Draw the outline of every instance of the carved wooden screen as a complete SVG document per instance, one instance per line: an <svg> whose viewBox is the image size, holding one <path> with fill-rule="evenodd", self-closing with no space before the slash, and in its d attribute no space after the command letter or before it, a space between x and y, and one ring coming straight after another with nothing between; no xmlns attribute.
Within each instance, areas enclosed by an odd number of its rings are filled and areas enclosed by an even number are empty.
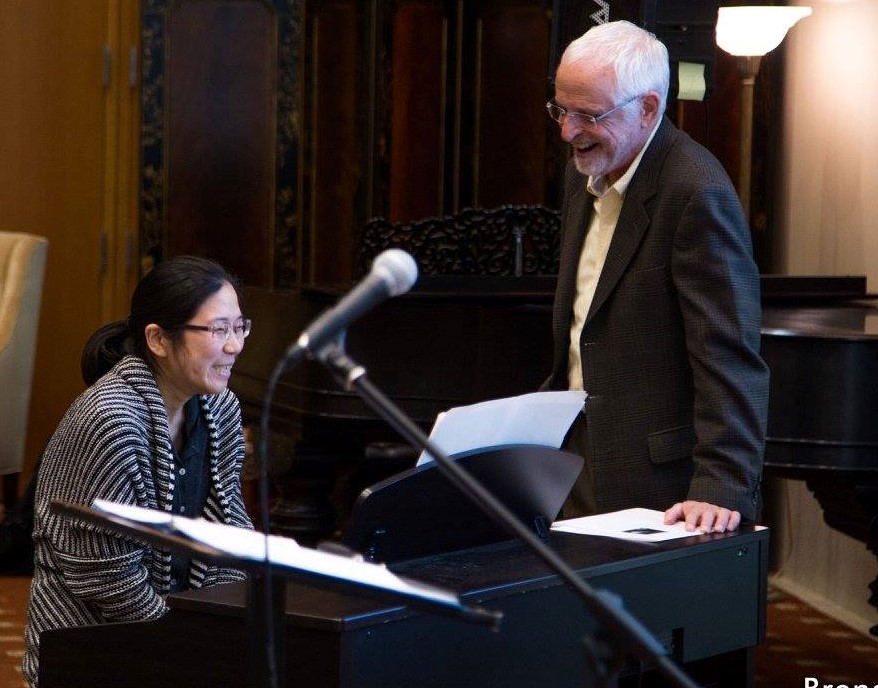
<svg viewBox="0 0 878 688"><path fill-rule="evenodd" d="M360 240L359 272L367 273L374 258L387 248L401 248L411 253L418 263L420 273L426 275L485 275L496 276L557 275L560 256L560 212L540 205L505 205L490 209L467 208L456 214L419 220L410 224L394 223L378 217L366 224Z"/></svg>

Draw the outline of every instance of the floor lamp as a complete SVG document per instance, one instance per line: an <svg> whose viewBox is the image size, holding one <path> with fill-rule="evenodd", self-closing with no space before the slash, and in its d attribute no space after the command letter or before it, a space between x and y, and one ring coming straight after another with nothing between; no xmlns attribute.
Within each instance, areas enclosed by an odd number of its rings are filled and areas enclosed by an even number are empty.
<svg viewBox="0 0 878 688"><path fill-rule="evenodd" d="M790 28L800 19L811 14L812 8L804 6L736 6L719 8L716 30L716 44L726 52L737 57L740 80L741 115L740 120L740 158L738 191L748 224L750 220L751 170L754 85L761 57L779 45Z"/></svg>

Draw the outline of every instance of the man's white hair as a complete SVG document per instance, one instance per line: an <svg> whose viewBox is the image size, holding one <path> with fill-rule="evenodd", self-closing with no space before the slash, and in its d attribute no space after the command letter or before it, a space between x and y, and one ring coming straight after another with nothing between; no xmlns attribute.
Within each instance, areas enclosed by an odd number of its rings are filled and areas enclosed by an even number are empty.
<svg viewBox="0 0 878 688"><path fill-rule="evenodd" d="M561 64L574 64L587 61L599 66L611 67L616 77L615 87L617 103L653 90L659 94L659 113L663 114L666 106L670 75L667 48L655 35L627 21L615 21L594 26L569 44L562 55Z"/></svg>

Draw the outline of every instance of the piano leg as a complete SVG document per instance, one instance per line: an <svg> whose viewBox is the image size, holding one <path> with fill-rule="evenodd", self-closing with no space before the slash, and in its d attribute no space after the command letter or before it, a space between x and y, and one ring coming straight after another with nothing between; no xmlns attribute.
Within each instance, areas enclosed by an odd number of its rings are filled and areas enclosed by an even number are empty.
<svg viewBox="0 0 878 688"><path fill-rule="evenodd" d="M878 481L870 484L859 485L857 491L859 500L871 515L867 543L867 547L878 559ZM872 594L869 599L869 603L878 610L878 575L869 585ZM870 634L874 637L878 637L878 623L870 628Z"/></svg>
<svg viewBox="0 0 878 688"><path fill-rule="evenodd" d="M806 485L821 505L825 522L832 528L864 543L869 551L878 558L878 478L872 474L857 473L847 476L834 475L824 472L818 475L810 474L806 479ZM878 609L878 576L869 586L871 593L869 604ZM870 629L871 635L878 637L878 623Z"/></svg>

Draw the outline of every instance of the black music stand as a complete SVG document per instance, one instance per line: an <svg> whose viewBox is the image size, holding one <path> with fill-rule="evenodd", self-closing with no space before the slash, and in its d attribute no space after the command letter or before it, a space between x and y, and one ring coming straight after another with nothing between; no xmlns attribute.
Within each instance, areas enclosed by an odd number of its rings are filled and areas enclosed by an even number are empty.
<svg viewBox="0 0 878 688"><path fill-rule="evenodd" d="M498 542L510 538L508 531L485 513L445 477L435 462L430 462L398 474L365 489L357 499L342 541L372 561L395 562ZM544 539L583 467L584 461L580 456L551 447L532 445L509 445L465 452L451 457L497 497L523 523Z"/></svg>
<svg viewBox="0 0 878 688"><path fill-rule="evenodd" d="M92 507L56 500L50 506L54 512L127 535L167 550L247 570L249 574L248 587L248 623L252 624L251 633L251 676L264 677L284 673L283 643L268 642L282 633L286 579L293 579L327 588L347 590L354 588L364 595L497 628L502 618L500 613L463 604L456 593L392 573L384 566L364 561L360 558L299 546L294 540L228 525L171 515L167 512L96 500ZM272 609L261 608L265 586L271 586L276 593L272 598L281 602ZM274 658L266 658L265 647L275 646L277 654ZM271 579L267 580L264 575L267 562L271 568ZM267 669L264 665L266 659L276 665Z"/></svg>

